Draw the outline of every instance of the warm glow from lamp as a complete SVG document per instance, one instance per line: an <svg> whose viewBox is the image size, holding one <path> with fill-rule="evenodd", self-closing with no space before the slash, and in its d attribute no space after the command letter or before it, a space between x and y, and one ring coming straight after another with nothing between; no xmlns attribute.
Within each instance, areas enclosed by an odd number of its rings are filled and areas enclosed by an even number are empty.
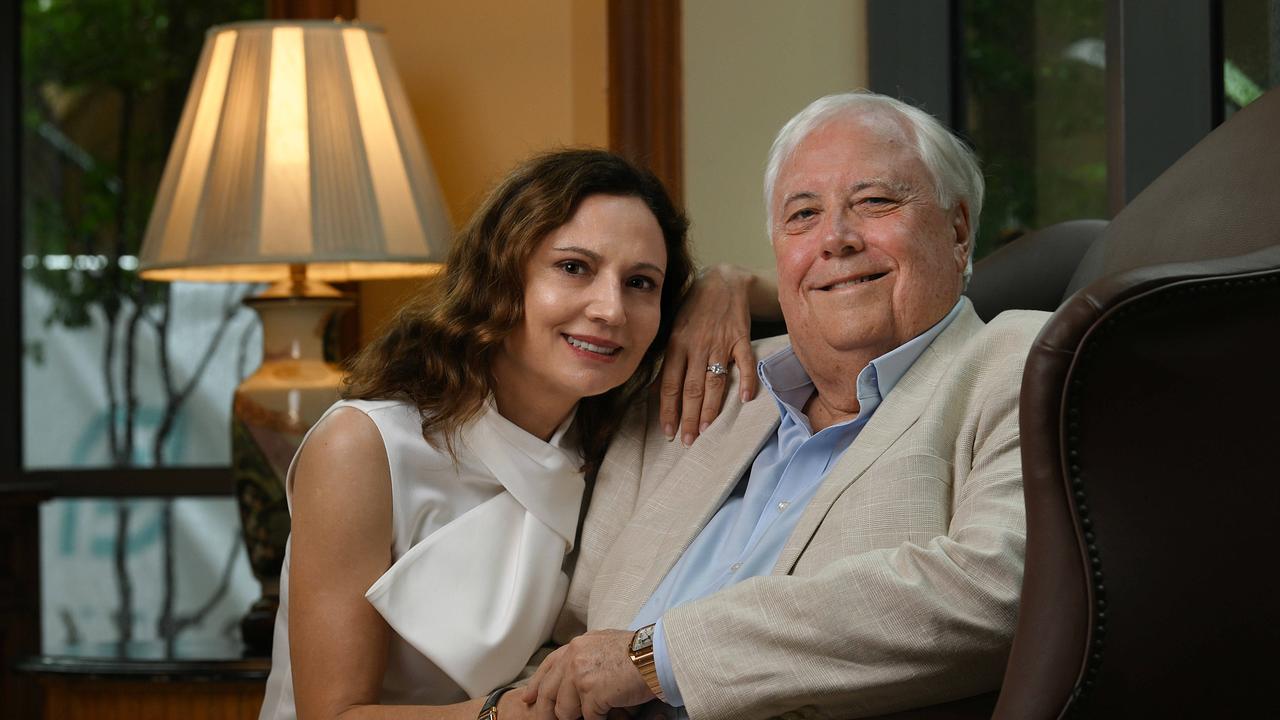
<svg viewBox="0 0 1280 720"><path fill-rule="evenodd" d="M441 269L452 232L447 212L380 30L349 23L306 21L238 23L211 29L173 143L140 253L140 273L145 279L274 283L265 291L245 301L263 319L263 364L236 388L232 416L232 473L250 565L264 592L240 625L246 647L259 654L269 650L289 518L282 481L305 432L338 397L341 370L324 358L325 328L332 314L354 303L327 283L433 274Z"/></svg>
<svg viewBox="0 0 1280 720"><path fill-rule="evenodd" d="M277 282L289 279L303 265L307 279L329 282L431 275L445 259L453 228L380 30L353 23L305 21L236 23L211 29L175 139L140 254L141 275L153 280Z"/></svg>
<svg viewBox="0 0 1280 720"><path fill-rule="evenodd" d="M294 27L272 29L269 86L266 108L262 199L261 208L261 250L264 255L302 255L309 252L311 244L310 169L307 94L302 29Z"/></svg>
<svg viewBox="0 0 1280 720"><path fill-rule="evenodd" d="M211 155L223 104L236 32L219 33L215 38L203 88L198 97L188 150L182 157L177 186L162 237L165 245L160 251L160 256L173 257L182 254L181 240L190 234L200 197L199 192Z"/></svg>
<svg viewBox="0 0 1280 720"><path fill-rule="evenodd" d="M353 30L344 30L343 36L346 53L353 77L353 85L362 134L372 170L372 177L378 205L385 222L392 223L400 232L392 233L409 245L417 228L421 227L416 208L409 194L410 185L404 160L398 149L388 104L383 93L381 84L376 82L363 82L356 78L376 78L376 70L367 34Z"/></svg>

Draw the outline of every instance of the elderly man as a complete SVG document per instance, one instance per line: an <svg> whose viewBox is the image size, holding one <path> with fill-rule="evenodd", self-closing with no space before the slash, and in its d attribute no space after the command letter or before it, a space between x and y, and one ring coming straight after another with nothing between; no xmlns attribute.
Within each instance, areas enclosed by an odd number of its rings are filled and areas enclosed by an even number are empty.
<svg viewBox="0 0 1280 720"><path fill-rule="evenodd" d="M1023 362L1045 315L1027 312L1006 313L985 326L962 296L984 184L968 149L930 116L896 100L864 92L819 99L786 124L772 147L765 182L770 234L777 265L777 297L791 335L758 343L761 396L744 404L732 385L722 413L691 446L669 441L656 408L634 410L600 469L581 537L577 567L556 635L561 641L589 629L549 656L526 687L499 707L563 718L601 718L612 709L664 702L693 718L763 718L796 710L799 716L858 717L973 695L998 687L1015 621L1023 560L1024 525L1017 408Z"/></svg>

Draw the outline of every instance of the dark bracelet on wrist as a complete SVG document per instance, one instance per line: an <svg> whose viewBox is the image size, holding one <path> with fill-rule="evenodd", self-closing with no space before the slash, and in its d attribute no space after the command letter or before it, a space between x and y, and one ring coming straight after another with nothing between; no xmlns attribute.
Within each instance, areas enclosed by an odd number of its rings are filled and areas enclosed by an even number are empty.
<svg viewBox="0 0 1280 720"><path fill-rule="evenodd" d="M481 708L476 720L498 720L498 712L497 707L501 697L507 692L514 689L514 686L508 685L495 690L489 695Z"/></svg>

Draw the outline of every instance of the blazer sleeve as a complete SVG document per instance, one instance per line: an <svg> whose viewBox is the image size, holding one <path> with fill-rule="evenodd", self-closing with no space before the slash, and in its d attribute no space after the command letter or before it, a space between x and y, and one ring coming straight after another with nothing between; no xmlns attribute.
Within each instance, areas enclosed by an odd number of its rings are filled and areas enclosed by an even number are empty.
<svg viewBox="0 0 1280 720"><path fill-rule="evenodd" d="M968 430L953 427L940 430L973 437L971 461L955 469L948 531L928 541L839 557L809 574L763 576L750 579L708 597L667 611L663 617L669 656L689 714L693 720L768 717L861 717L979 694L999 686L1016 620L1025 545L1025 527L1017 412L1023 357L1015 354L994 368Z"/></svg>

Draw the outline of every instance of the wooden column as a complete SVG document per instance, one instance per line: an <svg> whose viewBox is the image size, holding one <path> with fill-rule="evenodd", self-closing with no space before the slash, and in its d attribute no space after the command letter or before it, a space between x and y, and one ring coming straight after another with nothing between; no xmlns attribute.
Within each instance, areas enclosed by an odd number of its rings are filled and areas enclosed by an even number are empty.
<svg viewBox="0 0 1280 720"><path fill-rule="evenodd" d="M357 0L268 0L268 19L333 19L339 17L350 21L357 17Z"/></svg>
<svg viewBox="0 0 1280 720"><path fill-rule="evenodd" d="M683 109L681 7L679 0L610 0L608 8L609 145L611 149L650 169L662 180L677 203L683 204Z"/></svg>

